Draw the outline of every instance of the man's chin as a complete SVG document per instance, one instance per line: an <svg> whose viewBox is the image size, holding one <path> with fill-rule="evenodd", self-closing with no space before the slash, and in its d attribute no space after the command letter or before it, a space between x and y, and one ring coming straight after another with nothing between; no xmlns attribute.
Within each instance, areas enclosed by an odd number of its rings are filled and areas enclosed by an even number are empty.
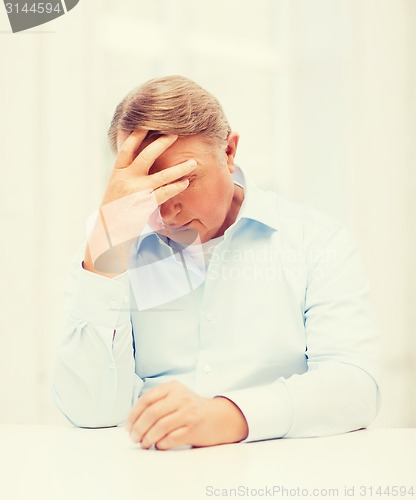
<svg viewBox="0 0 416 500"><path fill-rule="evenodd" d="M197 230L188 226L184 226L180 227L166 227L160 228L156 231L159 235L164 236L178 243L183 246L188 246L198 244L200 243L200 238Z"/></svg>

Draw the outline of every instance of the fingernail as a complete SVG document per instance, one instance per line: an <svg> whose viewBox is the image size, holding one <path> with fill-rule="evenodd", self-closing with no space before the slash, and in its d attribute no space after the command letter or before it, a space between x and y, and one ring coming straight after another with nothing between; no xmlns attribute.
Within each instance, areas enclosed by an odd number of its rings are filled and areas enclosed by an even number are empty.
<svg viewBox="0 0 416 500"><path fill-rule="evenodd" d="M197 164L196 160L192 159L187 161L187 165L186 166L191 169L191 168L195 168L197 165Z"/></svg>
<svg viewBox="0 0 416 500"><path fill-rule="evenodd" d="M137 442L139 441L137 432L133 432L130 434L130 438L131 438L133 442Z"/></svg>

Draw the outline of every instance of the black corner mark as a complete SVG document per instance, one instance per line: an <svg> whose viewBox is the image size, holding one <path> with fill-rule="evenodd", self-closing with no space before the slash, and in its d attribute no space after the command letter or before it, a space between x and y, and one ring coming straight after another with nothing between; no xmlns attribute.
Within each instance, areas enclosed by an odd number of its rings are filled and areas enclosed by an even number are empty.
<svg viewBox="0 0 416 500"><path fill-rule="evenodd" d="M66 6L67 12L73 9L79 2L79 0L64 0Z"/></svg>
<svg viewBox="0 0 416 500"><path fill-rule="evenodd" d="M63 15L74 8L79 2L79 0L51 0L47 1L33 0L3 0L13 33L23 31L48 22L57 18Z"/></svg>

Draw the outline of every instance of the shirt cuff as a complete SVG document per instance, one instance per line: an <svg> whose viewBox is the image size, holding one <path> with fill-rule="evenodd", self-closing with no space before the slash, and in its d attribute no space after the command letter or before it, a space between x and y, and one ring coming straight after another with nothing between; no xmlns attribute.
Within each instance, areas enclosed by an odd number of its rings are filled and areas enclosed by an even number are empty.
<svg viewBox="0 0 416 500"><path fill-rule="evenodd" d="M284 379L280 379L269 386L255 387L223 393L217 396L225 397L237 405L245 417L248 425L248 436L241 442L250 442L284 437L290 429L293 420L294 408L291 395Z"/></svg>
<svg viewBox="0 0 416 500"><path fill-rule="evenodd" d="M83 268L81 263L78 263L77 291L74 295L74 301L72 309L72 315L76 318L97 325L110 328L116 328L126 324L130 319L130 307L129 280L128 273L125 272L113 278L106 277L99 274L88 271Z"/></svg>

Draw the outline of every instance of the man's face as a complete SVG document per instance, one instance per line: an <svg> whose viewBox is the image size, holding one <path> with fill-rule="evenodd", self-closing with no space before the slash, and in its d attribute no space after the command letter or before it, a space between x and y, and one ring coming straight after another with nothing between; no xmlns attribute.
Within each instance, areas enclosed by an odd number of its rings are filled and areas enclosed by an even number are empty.
<svg viewBox="0 0 416 500"><path fill-rule="evenodd" d="M216 150L202 138L197 136L187 137L181 137L156 160L150 170L149 174L161 171L190 159L196 160L198 167L187 177L190 183L187 189L164 203L160 207L160 216L163 227L157 231L177 241L182 242L197 232L202 243L216 236L220 236L235 220L242 202L243 196L242 190L234 185L231 173L234 171L234 156L238 141L238 134L231 134L227 145L223 151Z"/></svg>

